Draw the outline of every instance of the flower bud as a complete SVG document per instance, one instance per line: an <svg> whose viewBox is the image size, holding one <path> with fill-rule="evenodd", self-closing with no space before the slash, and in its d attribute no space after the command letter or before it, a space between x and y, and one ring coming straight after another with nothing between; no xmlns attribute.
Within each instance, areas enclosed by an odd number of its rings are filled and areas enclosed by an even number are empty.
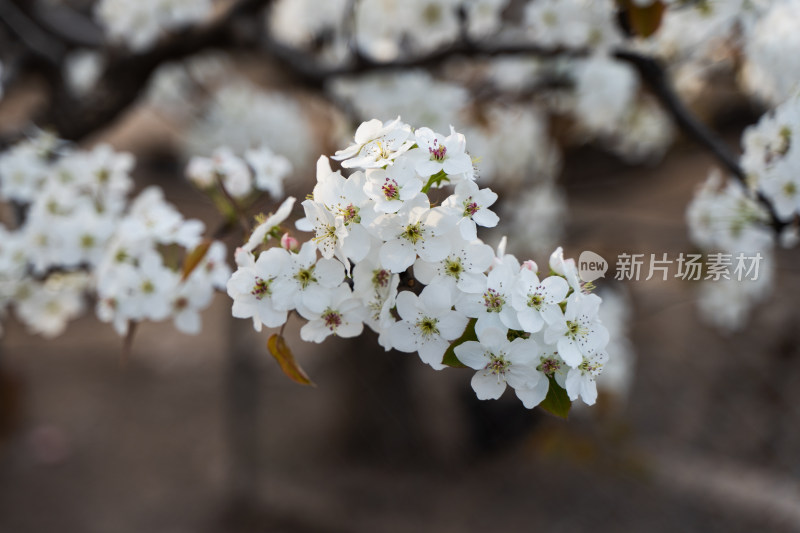
<svg viewBox="0 0 800 533"><path fill-rule="evenodd" d="M298 240L293 237L287 232L281 238L281 247L296 254L299 251L300 247Z"/></svg>

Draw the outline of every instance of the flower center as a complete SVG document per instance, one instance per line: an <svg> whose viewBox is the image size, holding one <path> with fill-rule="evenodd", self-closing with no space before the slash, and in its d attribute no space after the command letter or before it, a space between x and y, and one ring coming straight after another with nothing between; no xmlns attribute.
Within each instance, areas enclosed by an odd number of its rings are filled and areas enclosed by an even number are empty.
<svg viewBox="0 0 800 533"><path fill-rule="evenodd" d="M474 215L480 208L477 203L473 201L472 197L469 197L463 202L464 208L463 216L470 217Z"/></svg>
<svg viewBox="0 0 800 533"><path fill-rule="evenodd" d="M553 357L549 357L547 358L542 358L540 366L537 368L546 375L551 376L561 368L561 362Z"/></svg>
<svg viewBox="0 0 800 533"><path fill-rule="evenodd" d="M260 300L266 295L271 295L271 289L270 287L272 280L265 280L259 277L256 277L254 286L252 290L251 289L251 294Z"/></svg>
<svg viewBox="0 0 800 533"><path fill-rule="evenodd" d="M568 321L566 322L567 326L567 336L574 340L577 336L585 335L588 331L583 327L582 327L580 323L576 321Z"/></svg>
<svg viewBox="0 0 800 533"><path fill-rule="evenodd" d="M420 331L423 337L427 338L435 334L439 334L439 331L437 327L438 320L434 318L428 317L422 317L416 324Z"/></svg>
<svg viewBox="0 0 800 533"><path fill-rule="evenodd" d="M343 320L341 314L337 311L328 308L323 313L321 317L324 322L326 327L333 331L342 324Z"/></svg>
<svg viewBox="0 0 800 533"><path fill-rule="evenodd" d="M394 180L389 178L385 178L385 181L382 187L382 190L386 200L395 200L399 199L399 188L397 182Z"/></svg>
<svg viewBox="0 0 800 533"><path fill-rule="evenodd" d="M597 375L602 367L602 365L588 359L584 359L582 363L577 368L584 373L588 373L592 375Z"/></svg>
<svg viewBox="0 0 800 533"><path fill-rule="evenodd" d="M313 265L307 269L302 269L297 272L294 277L300 284L303 289L307 288L307 286L313 282L316 282L317 280L314 276L315 265Z"/></svg>
<svg viewBox="0 0 800 533"><path fill-rule="evenodd" d="M352 204L350 204L345 207L339 209L339 213L343 216L345 224L348 224L352 221L359 223L360 222L359 209Z"/></svg>
<svg viewBox="0 0 800 533"><path fill-rule="evenodd" d="M383 287L385 288L388 284L390 277L390 273L386 270L382 269L378 269L373 272L373 276L372 280L373 286L378 287Z"/></svg>
<svg viewBox="0 0 800 533"><path fill-rule="evenodd" d="M414 244L422 239L423 234L420 221L416 223L407 225L400 237L404 238Z"/></svg>
<svg viewBox="0 0 800 533"><path fill-rule="evenodd" d="M499 313L502 309L505 301L501 294L495 289L490 288L483 294L484 300L484 304L487 308L487 312L497 312Z"/></svg>
<svg viewBox="0 0 800 533"><path fill-rule="evenodd" d="M488 355L490 355L490 359L489 363L485 366L485 370L490 371L493 375L504 376L507 371L511 364L512 363L505 358L503 353L496 355L492 353Z"/></svg>
<svg viewBox="0 0 800 533"><path fill-rule="evenodd" d="M457 280L460 279L460 275L464 269L460 257L454 259L446 258L444 266L444 271L446 275L453 277Z"/></svg>
<svg viewBox="0 0 800 533"><path fill-rule="evenodd" d="M538 293L534 293L529 295L528 306L533 308L539 310L544 302L544 299L542 295Z"/></svg>
<svg viewBox="0 0 800 533"><path fill-rule="evenodd" d="M431 160L435 160L441 162L445 159L446 154L447 150L445 146L438 143L438 140L434 140L433 147L429 147L429 152L431 155Z"/></svg>

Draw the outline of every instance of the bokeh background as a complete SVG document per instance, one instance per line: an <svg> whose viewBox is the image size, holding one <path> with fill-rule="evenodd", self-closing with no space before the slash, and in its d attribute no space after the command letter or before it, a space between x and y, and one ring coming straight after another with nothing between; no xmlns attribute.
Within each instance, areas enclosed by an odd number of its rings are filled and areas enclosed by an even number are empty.
<svg viewBox="0 0 800 533"><path fill-rule="evenodd" d="M288 323L286 339L317 387L301 387L286 378L266 349L266 335L231 317L231 300L220 292L203 315L202 334L182 335L168 323L143 323L126 358L122 358L122 339L90 311L53 340L34 336L11 314L4 318L0 349L0 532L211 532L602 531L711 532L800 531L800 274L797 249L774 252L774 290L738 323L721 326L698 309L699 281L614 281L613 267L620 253L694 253L685 213L696 189L719 162L706 148L680 134L636 71L620 62L518 54L484 57L464 48L440 58L424 55L458 45L466 8L469 39L511 39L533 24L528 2L436 2L412 2L414 9L441 8L434 38L376 26L376 19L416 20L389 2L276 2L266 10L249 1L242 17L228 15L236 3L214 2L201 25L228 24L223 37L203 38L193 52L169 49L178 40L195 44L196 21L157 28L152 42L118 40L93 1L0 2L0 51L5 85L0 107L0 134L8 144L36 120L87 148L104 142L136 156L136 191L157 183L183 214L216 229L222 220L211 202L183 176L188 159L226 145L240 151L263 141L294 163L286 192L302 199L313 188L315 158L346 146L360 120L396 117L445 132L450 124L467 136L467 150L481 158L479 180L500 193L501 227L481 235L492 246L508 234L510 252L545 265L554 246L563 245L569 258L591 249L611 262L612 274L597 282L612 339L608 372L597 381L602 394L594 407L575 405L568 421L525 409L508 390L500 401L479 402L470 388L468 370L431 371L413 355L382 351L372 334L311 345L300 341L298 321ZM720 9L714 31L674 52L681 33L665 24L646 50L667 57L667 73L688 106L735 153L743 131L770 107L742 74L744 60L722 21L740 15ZM100 109L123 83L133 83L133 98L105 121L79 112ZM333 75L351 48L354 31L362 58L349 76ZM43 34L63 46L55 66L35 44ZM135 83L107 67L128 60ZM225 237L230 251L243 242L240 233ZM372 61L396 62L391 69L370 68ZM77 107L54 114L64 97ZM278 199L266 199L260 207L274 208Z"/></svg>

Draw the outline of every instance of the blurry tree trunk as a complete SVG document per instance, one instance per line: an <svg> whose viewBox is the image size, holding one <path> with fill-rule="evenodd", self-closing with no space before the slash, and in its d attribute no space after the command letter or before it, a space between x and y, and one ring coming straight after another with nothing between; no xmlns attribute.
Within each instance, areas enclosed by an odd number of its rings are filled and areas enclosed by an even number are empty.
<svg viewBox="0 0 800 533"><path fill-rule="evenodd" d="M346 406L344 425L344 453L348 458L362 462L378 462L385 464L407 463L420 460L425 450L423 434L415 406L412 381L412 364L418 364L417 358L396 351L386 352L381 348L374 333L365 331L363 335L349 341L348 352L345 356L348 368Z"/></svg>
<svg viewBox="0 0 800 533"><path fill-rule="evenodd" d="M261 370L258 361L259 354L254 352L246 334L252 326L249 320L231 320L229 332L229 352L225 360L225 388L224 429L227 437L229 462L228 497L226 522L237 531L249 531L257 528L260 486L259 465L259 444L258 434L260 399L259 389L262 385Z"/></svg>

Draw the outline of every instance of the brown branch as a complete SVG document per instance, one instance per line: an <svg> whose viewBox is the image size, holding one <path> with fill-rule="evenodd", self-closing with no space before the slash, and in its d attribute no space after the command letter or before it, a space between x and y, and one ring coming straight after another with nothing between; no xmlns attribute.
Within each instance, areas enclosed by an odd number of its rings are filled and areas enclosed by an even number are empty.
<svg viewBox="0 0 800 533"><path fill-rule="evenodd" d="M37 122L55 129L61 137L72 140L79 140L110 124L126 110L140 96L154 71L163 64L182 59L213 47L231 47L237 44L236 28L238 23L252 17L254 13L269 4L271 0L242 0L212 24L187 29L171 36L149 51L140 54L112 55L95 88L85 97L77 101L62 87L57 88L45 113Z"/></svg>
<svg viewBox="0 0 800 533"><path fill-rule="evenodd" d="M721 139L720 137L692 114L673 89L669 81L664 68L660 62L654 58L627 51L618 51L613 54L616 58L629 64L638 72L641 79L685 134L710 152L726 170L736 178L749 193L750 191L747 182L746 174L739 164L738 158ZM755 198L768 212L770 219L770 225L777 235L790 223L779 218L771 201L760 191L752 193Z"/></svg>

